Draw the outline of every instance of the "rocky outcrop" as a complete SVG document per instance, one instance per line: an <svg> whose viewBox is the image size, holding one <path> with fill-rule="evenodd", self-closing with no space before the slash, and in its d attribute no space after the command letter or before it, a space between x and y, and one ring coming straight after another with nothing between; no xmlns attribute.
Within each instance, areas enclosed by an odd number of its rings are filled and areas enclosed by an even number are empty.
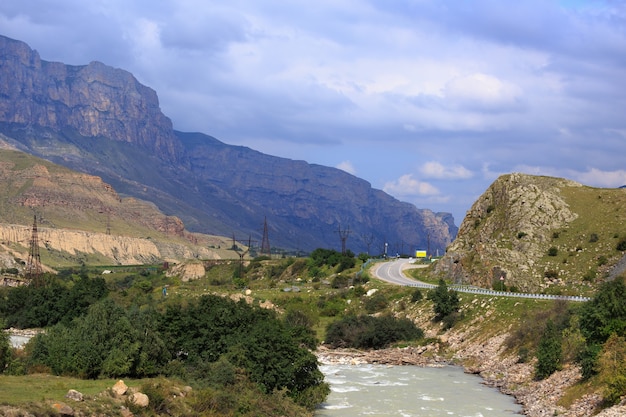
<svg viewBox="0 0 626 417"><path fill-rule="evenodd" d="M560 291L567 286L580 285L595 279L595 272L602 263L602 273L609 273L623 255L615 251L615 232L623 228L624 217L619 210L626 201L626 195L621 189L594 189L569 180L515 173L499 177L472 206L462 223L455 241L448 247L446 255L435 266L435 272L455 283L469 284L489 288L501 278L507 287L514 287L523 292L541 292L556 286L555 291Z"/></svg>

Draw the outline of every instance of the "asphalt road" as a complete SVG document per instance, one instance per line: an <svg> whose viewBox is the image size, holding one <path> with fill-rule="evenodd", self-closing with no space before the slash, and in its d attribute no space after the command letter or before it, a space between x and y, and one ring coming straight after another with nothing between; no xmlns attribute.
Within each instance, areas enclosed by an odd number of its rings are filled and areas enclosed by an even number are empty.
<svg viewBox="0 0 626 417"><path fill-rule="evenodd" d="M402 271L408 267L420 267L420 265L411 265L409 259L401 258L395 260L379 263L372 268L372 271L377 278L392 284L430 289L437 286L433 284L429 284L415 280L406 276ZM450 285L449 288L461 292L478 294L496 296L553 300L559 299L569 301L582 302L589 301L588 297L541 294L520 293L497 291L470 286L462 285Z"/></svg>
<svg viewBox="0 0 626 417"><path fill-rule="evenodd" d="M401 258L395 260L377 264L374 271L376 278L393 284L409 286L415 286L423 288L434 288L434 285L421 282L408 277L402 272L404 268L413 267L420 267L417 265L411 265L409 259Z"/></svg>

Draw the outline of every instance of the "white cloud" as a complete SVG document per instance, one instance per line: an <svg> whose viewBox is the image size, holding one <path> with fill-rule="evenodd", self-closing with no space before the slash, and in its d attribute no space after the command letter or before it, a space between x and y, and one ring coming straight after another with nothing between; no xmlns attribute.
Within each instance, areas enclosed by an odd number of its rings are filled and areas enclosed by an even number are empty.
<svg viewBox="0 0 626 417"><path fill-rule="evenodd" d="M356 175L356 170L351 161L345 161L341 162L335 166L337 168L349 173L353 175Z"/></svg>
<svg viewBox="0 0 626 417"><path fill-rule="evenodd" d="M509 111L518 111L522 109L522 89L512 83L503 81L493 76L480 73L474 73L455 78L449 81L446 85L444 91L445 101L453 107L465 110L474 111L494 111L498 112Z"/></svg>
<svg viewBox="0 0 626 417"><path fill-rule="evenodd" d="M413 178L412 174L406 174L391 182L388 182L384 185L383 190L391 195L400 196L431 196L440 194L440 192L437 188L430 184Z"/></svg>
<svg viewBox="0 0 626 417"><path fill-rule="evenodd" d="M626 170L604 171L596 168L592 168L585 172L579 172L571 173L571 177L577 181L590 186L609 188L615 188L626 185Z"/></svg>
<svg viewBox="0 0 626 417"><path fill-rule="evenodd" d="M422 165L420 171L426 178L441 179L452 180L465 179L469 179L473 177L473 173L471 171L460 165L456 165L447 167L438 162L430 161Z"/></svg>

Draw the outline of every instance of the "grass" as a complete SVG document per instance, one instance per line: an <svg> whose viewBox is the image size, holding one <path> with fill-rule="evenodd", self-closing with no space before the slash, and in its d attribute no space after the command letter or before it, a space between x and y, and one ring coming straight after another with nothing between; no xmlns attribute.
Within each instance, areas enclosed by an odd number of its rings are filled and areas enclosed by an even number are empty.
<svg viewBox="0 0 626 417"><path fill-rule="evenodd" d="M17 376L0 375L0 404L17 406L38 401L64 401L65 396L71 388L80 392L85 396L94 396L112 387L118 381L111 379L88 380L66 377L62 377L45 374L32 374L34 375ZM143 380L125 380L124 382L130 387L140 386Z"/></svg>

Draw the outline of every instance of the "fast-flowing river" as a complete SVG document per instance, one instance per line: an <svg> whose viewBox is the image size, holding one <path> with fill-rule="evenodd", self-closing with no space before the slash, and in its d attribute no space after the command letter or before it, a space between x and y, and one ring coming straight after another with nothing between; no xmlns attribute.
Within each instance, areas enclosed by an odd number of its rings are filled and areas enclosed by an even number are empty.
<svg viewBox="0 0 626 417"><path fill-rule="evenodd" d="M464 373L461 368L449 366L437 368L433 367L372 365L329 365L325 364L320 366L332 390L326 401L315 414L316 417L341 417L365 415L371 416L432 417L509 417L519 415L522 409L511 397L483 384L481 377Z"/></svg>

